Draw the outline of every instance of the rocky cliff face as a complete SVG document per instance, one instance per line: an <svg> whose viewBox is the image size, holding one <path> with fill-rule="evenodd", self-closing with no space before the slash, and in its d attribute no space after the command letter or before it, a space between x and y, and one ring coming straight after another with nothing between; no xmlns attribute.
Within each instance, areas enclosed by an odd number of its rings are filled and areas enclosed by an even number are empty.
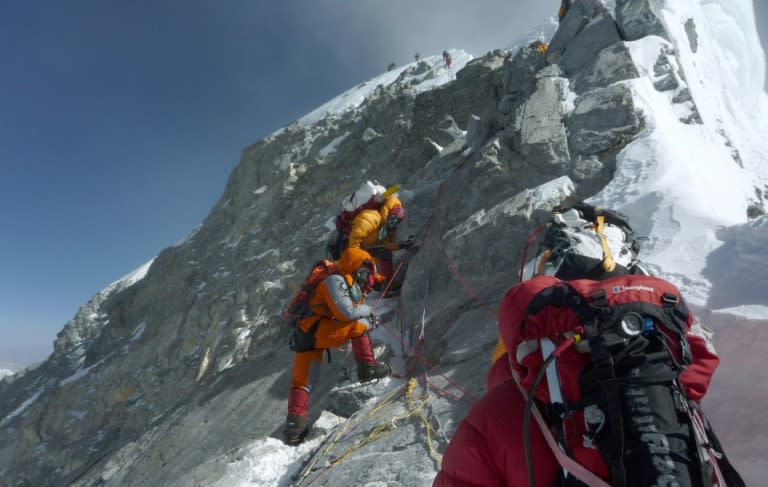
<svg viewBox="0 0 768 487"><path fill-rule="evenodd" d="M651 35L670 38L653 0L617 1L615 15L596 0L575 3L553 38L546 55L529 46L514 52L496 51L466 64L453 81L427 91L418 91L415 81L440 68L422 62L391 84L380 86L358 109L330 115L311 125L295 124L245 149L220 199L202 225L180 245L162 250L141 279L122 280L85 305L59 335L53 355L42 365L0 381L0 477L3 485L210 485L220 480L239 449L255 438L281 434L292 354L278 315L313 261L323 256L338 203L365 179L400 184L409 216L402 234L417 234L419 250L398 256L408 263L401 298L386 315L389 328L398 332L406 358L402 371L422 378L416 394L433 399L416 413L401 404L401 425L383 440L353 448L370 434L356 429L335 442L336 454L352 449L350 458L329 471L313 485L351 485L379 480L391 485L429 485L446 438L466 412L470 397L482 395L484 375L496 337L495 312L502 294L515 280L527 234L552 207L593 195L611 179L617 153L645 127L628 81L641 75L625 43ZM673 92L686 124L701 123L673 47L659 52L654 68L656 90ZM339 378L329 372L312 397L312 411L332 409L341 415L344 401L329 391ZM343 373L346 355L337 352L329 370ZM424 360L441 368L426 387ZM425 440L428 427L442 433ZM466 386L458 391L447 379Z"/></svg>

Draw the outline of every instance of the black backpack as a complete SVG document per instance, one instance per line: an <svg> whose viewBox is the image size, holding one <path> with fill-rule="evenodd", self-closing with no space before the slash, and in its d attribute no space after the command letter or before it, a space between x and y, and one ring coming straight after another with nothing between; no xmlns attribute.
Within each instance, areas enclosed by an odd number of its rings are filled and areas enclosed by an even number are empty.
<svg viewBox="0 0 768 487"><path fill-rule="evenodd" d="M330 275L338 273L338 266L333 260L321 259L314 263L310 271L305 278L302 284L282 313L283 321L287 326L292 327L294 331L289 340L289 346L292 351L301 352L315 349L315 336L321 317L315 321L308 332L304 332L298 325L299 320L313 314L309 307L310 301L314 296L317 286Z"/></svg>
<svg viewBox="0 0 768 487"><path fill-rule="evenodd" d="M597 448L610 471L611 485L615 487L644 487L654 485L686 487L740 487L746 485L728 460L714 432L697 404L687 398L679 379L681 372L693 362L685 331L691 316L678 290L668 282L653 276L619 276L605 281L581 280L557 283L538 291L527 307L521 329L540 330L547 323L573 324L549 338L562 341L576 332L581 338L580 353L590 353L591 361L579 374L580 400L576 403L555 400L545 408L561 445L568 445L563 431L573 431L573 412L583 412L582 443L585 448ZM551 398L561 389L549 382L556 353L551 353L537 373L530 391L535 391L546 374ZM558 486L580 486L587 485L572 476L562 475ZM531 392L526 408L526 425L535 396ZM579 321L569 320L561 313L572 313Z"/></svg>

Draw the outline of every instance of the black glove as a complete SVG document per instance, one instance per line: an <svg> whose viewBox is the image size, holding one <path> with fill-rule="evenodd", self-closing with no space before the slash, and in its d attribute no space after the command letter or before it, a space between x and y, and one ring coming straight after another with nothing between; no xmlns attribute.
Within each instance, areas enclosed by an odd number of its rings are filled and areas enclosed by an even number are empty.
<svg viewBox="0 0 768 487"><path fill-rule="evenodd" d="M399 248L402 249L406 249L410 247L415 244L415 239L413 235L410 235L407 240L399 242Z"/></svg>
<svg viewBox="0 0 768 487"><path fill-rule="evenodd" d="M374 329L378 328L381 324L381 322L379 318L373 313L371 313L368 318L368 320L372 327Z"/></svg>

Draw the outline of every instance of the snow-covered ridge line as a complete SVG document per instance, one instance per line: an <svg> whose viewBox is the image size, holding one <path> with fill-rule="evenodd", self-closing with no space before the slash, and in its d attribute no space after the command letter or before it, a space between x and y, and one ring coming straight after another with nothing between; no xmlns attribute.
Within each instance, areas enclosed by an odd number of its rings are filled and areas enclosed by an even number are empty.
<svg viewBox="0 0 768 487"><path fill-rule="evenodd" d="M754 28L744 30L740 26L755 20L752 5L746 0L728 0L722 4L692 0L665 3L664 20L673 42L652 35L626 43L641 76L630 81L635 103L643 114L647 128L617 156L617 169L612 182L590 201L601 206L616 208L627 214L638 232L649 237L641 256L681 288L691 303L705 306L710 299L712 284L706 270L709 255L724 244L717 232L722 228L747 223L750 205L763 204L754 194L768 182L768 148L764 139L768 124L764 117L768 97L762 90L765 72L763 51L753 52L744 46L760 47ZM669 76L674 76L673 88L659 89L662 62L670 63Z"/></svg>
<svg viewBox="0 0 768 487"><path fill-rule="evenodd" d="M116 288L122 289L131 286L145 277L155 258L153 258L144 264L111 284L101 292L109 292Z"/></svg>
<svg viewBox="0 0 768 487"><path fill-rule="evenodd" d="M303 126L312 125L328 115L340 114L358 108L365 100L371 96L379 85L387 86L397 82L410 85L411 89L420 92L427 91L455 79L455 73L463 68L473 57L461 49L451 49L449 52L453 61L450 68L445 67L442 57L437 55L426 57L419 61L407 64L389 71L363 82L332 99L300 118L297 123ZM282 129L271 135L273 136L282 131Z"/></svg>
<svg viewBox="0 0 768 487"><path fill-rule="evenodd" d="M102 304L109 296L141 281L146 275L154 260L154 258L106 287L100 291L86 303L81 306L74 318L67 323L58 335L54 345L54 354L65 355L69 357L73 367L82 361L85 347L89 338L95 336L100 328L107 324L106 315L100 314L100 308Z"/></svg>

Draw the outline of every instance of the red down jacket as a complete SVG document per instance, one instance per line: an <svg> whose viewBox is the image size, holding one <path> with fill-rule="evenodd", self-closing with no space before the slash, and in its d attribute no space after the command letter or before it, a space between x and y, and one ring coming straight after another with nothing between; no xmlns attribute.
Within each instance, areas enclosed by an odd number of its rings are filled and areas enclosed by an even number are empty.
<svg viewBox="0 0 768 487"><path fill-rule="evenodd" d="M525 337L520 327L531 299L540 291L550 286L561 285L562 281L550 276L539 276L511 288L504 297L499 312L499 332L508 353L497 360L488 375L488 391L472 408L456 430L443 457L442 467L434 481L433 487L467 486L500 487L528 487L528 479L524 451L523 424L525 401L512 377L512 367L520 375L523 386L531 386L533 373L542 365L543 359L530 335L573 329L578 320L570 310L554 313L539 313L526 319ZM689 313L685 329L690 346L693 363L681 374L680 379L689 397L698 402L704 396L719 359L705 336L692 333L693 316ZM530 439L536 485L549 487L556 480L561 468L548 446L536 422L531 421ZM571 346L558 358L558 369L565 399L570 401L578 397L578 374L589 359L587 355L579 353ZM575 460L604 479L608 479L607 467L597 451L580 446L581 433L566 431L566 437L575 440L570 446ZM624 287L631 287L636 284L651 286L679 295L679 291L666 281L648 276L623 276L600 282L609 289L612 283L621 282ZM537 399L548 401L548 391L543 383L535 392ZM582 416L577 418L572 424L583 424Z"/></svg>

